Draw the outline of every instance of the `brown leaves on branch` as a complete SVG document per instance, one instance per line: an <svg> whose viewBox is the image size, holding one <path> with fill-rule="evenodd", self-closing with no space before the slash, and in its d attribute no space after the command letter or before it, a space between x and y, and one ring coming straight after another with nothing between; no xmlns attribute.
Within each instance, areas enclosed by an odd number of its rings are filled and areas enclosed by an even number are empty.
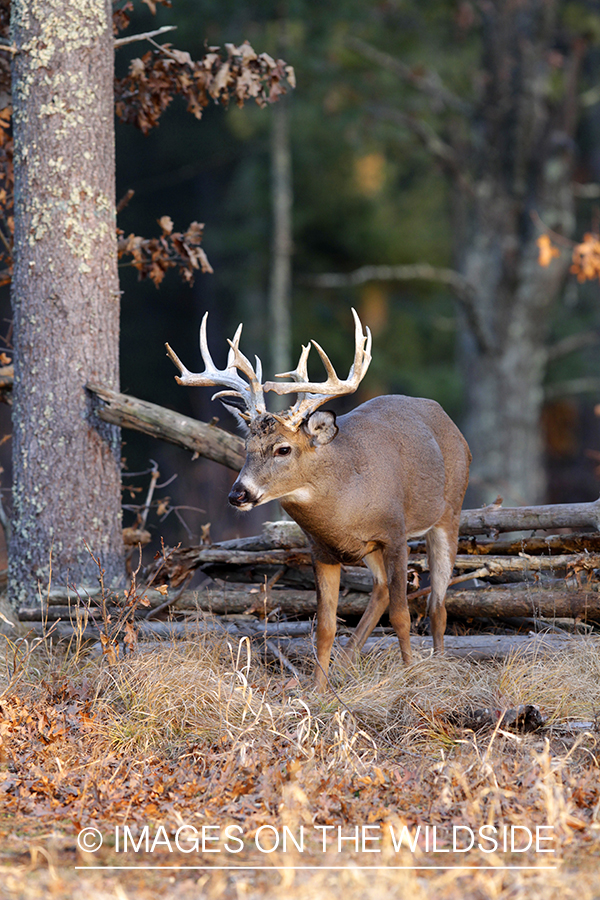
<svg viewBox="0 0 600 900"><path fill-rule="evenodd" d="M580 283L587 281L600 280L600 235L593 233L586 233L581 242L573 246L572 253L572 261L569 272L575 275ZM560 256L560 249L553 245L550 236L543 233L536 241L539 250L538 263L543 267L549 266L553 259Z"/></svg>
<svg viewBox="0 0 600 900"><path fill-rule="evenodd" d="M282 60L275 60L266 53L257 54L247 41L238 47L232 44L225 44L227 56L223 58L218 47L212 47L200 61L193 61L189 53L173 49L168 44L131 61L128 76L115 82L116 113L123 122L134 124L145 134L158 125L160 117L176 93L187 99L188 111L200 120L204 108L212 101L226 106L232 100L240 107L251 98L261 107L276 100L286 92L286 82L292 89L295 85L294 69Z"/></svg>
<svg viewBox="0 0 600 900"><path fill-rule="evenodd" d="M200 245L202 240L204 225L197 222L192 222L185 233L173 232L173 223L169 216L164 216L158 220L162 233L158 238L144 238L131 234L125 238L119 230L118 247L118 256L120 260L131 258L123 264L132 266L138 270L140 280L149 277L157 288L161 283L168 269L177 267L184 281L191 284L197 272L212 273L212 268L204 251Z"/></svg>
<svg viewBox="0 0 600 900"><path fill-rule="evenodd" d="M118 0L113 0L112 23L113 21L113 34L116 35L121 31L128 27L130 23L130 17L129 13L133 11L133 4L131 0L127 0L119 5Z"/></svg>
<svg viewBox="0 0 600 900"><path fill-rule="evenodd" d="M130 14L134 8L132 0L113 0L113 10L112 14L113 24L113 32L115 35L129 26L130 22ZM171 8L172 5L171 0L141 0L142 3L148 7L154 16L157 10L157 6L161 6L165 8ZM0 4L8 1L6 0L0 0Z"/></svg>
<svg viewBox="0 0 600 900"><path fill-rule="evenodd" d="M576 245L573 251L572 264L570 268L570 272L577 275L578 282L583 282L587 280L594 280L600 278L600 236L596 234L588 233L584 235L582 243Z"/></svg>
<svg viewBox="0 0 600 900"><path fill-rule="evenodd" d="M560 256L560 251L552 245L550 237L546 234L542 234L537 240L537 245L539 249L539 257L538 261L541 266L546 267L550 264L553 258Z"/></svg>

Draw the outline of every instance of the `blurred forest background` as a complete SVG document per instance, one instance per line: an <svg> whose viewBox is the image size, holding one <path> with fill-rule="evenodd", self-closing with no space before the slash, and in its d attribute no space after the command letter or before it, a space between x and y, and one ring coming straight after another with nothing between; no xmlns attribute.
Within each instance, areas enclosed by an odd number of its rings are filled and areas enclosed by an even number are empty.
<svg viewBox="0 0 600 900"><path fill-rule="evenodd" d="M569 272L570 240L598 230L600 215L600 3L492 3L449 0L327 3L230 0L173 0L172 9L137 4L128 34L176 24L177 31L159 38L199 59L209 46L250 41L252 46L294 66L298 87L273 106L208 107L198 122L178 97L149 135L117 121L117 197L136 192L117 220L125 234L158 235L158 218L169 215L179 231L195 219L206 224L203 245L215 274L199 275L191 288L170 270L159 289L128 267L122 268L121 391L236 430L234 422L206 389L179 388L163 345L167 340L191 370L201 370L197 338L201 317L208 310L209 345L219 367L224 363L228 338L243 321L242 350L261 357L269 377L289 352L294 366L303 342L315 337L329 353L338 372L346 373L353 354L352 305L373 332L373 363L357 396L337 405L338 412L380 393L404 393L436 399L465 431L476 457L467 507L502 496L506 504L592 500L600 494L600 288L598 280L580 281ZM177 477L154 495L160 503L146 523L158 541L197 543L207 522L214 540L257 532L277 511L268 506L243 517L228 508L227 495L234 473L170 445L123 430L125 468L125 505L143 502L151 459L158 462L162 483ZM477 434L486 429L480 409L497 401L474 395L499 359L496 392L534 397L513 416L526 418L536 472L503 479L500 468L482 466ZM274 261L274 160L288 151L291 162L291 348L275 345L270 301ZM364 266L404 266L424 263L445 271L424 279L324 280L322 275L351 273ZM499 88L504 65L532 24L528 15L552 6L557 16L540 27L517 63L527 72L510 73L510 91ZM473 323L464 279L469 278L477 291L496 270L500 293L489 293L490 317ZM536 240L549 228L562 255L540 267ZM125 75L131 60L145 53L148 45L134 44L116 50L117 77ZM525 298L538 292L544 299L523 327L515 327ZM519 439L496 420L499 457ZM1 447L4 498L11 480L8 444ZM538 368L528 387L519 366L534 359ZM528 147L518 157L524 122L532 126ZM8 289L2 288L3 319L9 321ZM505 241L498 250L485 229ZM1 426L9 431L8 410L3 408ZM479 329L483 334L479 351L472 348ZM447 274L452 269L461 275L455 285ZM311 376L321 378L316 360Z"/></svg>

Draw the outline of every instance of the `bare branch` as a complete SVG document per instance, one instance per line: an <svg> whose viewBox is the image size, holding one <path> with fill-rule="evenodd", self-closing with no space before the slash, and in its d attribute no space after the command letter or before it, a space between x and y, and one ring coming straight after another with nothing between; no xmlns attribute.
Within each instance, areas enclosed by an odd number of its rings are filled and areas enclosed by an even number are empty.
<svg viewBox="0 0 600 900"><path fill-rule="evenodd" d="M461 273L449 268L438 267L425 263L405 265L396 265L364 266L350 273L324 273L304 280L315 287L334 288L356 286L371 281L394 281L421 280L438 282L449 285L464 310L472 330L481 348L488 353L494 347L494 340L481 317L477 304L477 295L474 287Z"/></svg>
<svg viewBox="0 0 600 900"><path fill-rule="evenodd" d="M130 201L133 197L135 193L134 189L129 189L119 201L116 206L116 213L118 214L128 205Z"/></svg>
<svg viewBox="0 0 600 900"><path fill-rule="evenodd" d="M424 146L431 154L449 173L455 177L458 185L464 190L471 191L470 185L465 175L464 161L457 155L453 147L444 141L431 126L418 117L409 115L396 109L388 107L371 107L370 112L379 119L386 119L410 131L418 137Z"/></svg>
<svg viewBox="0 0 600 900"><path fill-rule="evenodd" d="M155 30L144 33L118 38L114 40L114 47L117 49L123 46L136 42L153 38L160 35L177 29L177 26L173 25L167 25Z"/></svg>
<svg viewBox="0 0 600 900"><path fill-rule="evenodd" d="M438 74L434 71L430 71L425 74L419 74L406 64L357 37L349 35L346 40L347 45L365 58L385 69L394 73L404 81L430 97L437 109L447 107L468 116L472 112L471 105L446 88Z"/></svg>
<svg viewBox="0 0 600 900"><path fill-rule="evenodd" d="M136 527L141 530L145 528L149 511L151 506L153 494L160 475L158 464L152 459L153 467L147 495L145 503L141 511L138 515L138 522L136 522Z"/></svg>
<svg viewBox="0 0 600 900"><path fill-rule="evenodd" d="M547 349L547 355L548 361L553 361L584 348L597 344L600 340L600 334L594 330L589 332L581 332L567 337L557 342Z"/></svg>
<svg viewBox="0 0 600 900"><path fill-rule="evenodd" d="M591 182L585 183L574 182L572 186L574 196L581 199L596 199L600 197L600 184Z"/></svg>
<svg viewBox="0 0 600 900"><path fill-rule="evenodd" d="M544 392L545 398L551 400L561 397L585 393L600 393L600 377L589 376L573 379L552 384L546 386Z"/></svg>
<svg viewBox="0 0 600 900"><path fill-rule="evenodd" d="M327 288L353 286L376 280L384 281L425 280L440 281L450 285L456 290L473 292L473 289L464 277L454 270L447 268L443 268L424 263L401 265L367 265L348 273L323 273L305 280L314 286Z"/></svg>

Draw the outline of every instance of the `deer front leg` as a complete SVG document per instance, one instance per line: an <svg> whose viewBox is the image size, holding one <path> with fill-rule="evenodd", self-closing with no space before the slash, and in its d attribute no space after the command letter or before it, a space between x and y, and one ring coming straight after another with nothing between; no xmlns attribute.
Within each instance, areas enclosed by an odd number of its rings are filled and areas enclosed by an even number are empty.
<svg viewBox="0 0 600 900"><path fill-rule="evenodd" d="M332 647L336 632L336 618L339 593L341 564L329 564L313 559L317 594L317 611L316 642L317 662L314 681L314 689L322 693L327 687L327 673L329 665Z"/></svg>

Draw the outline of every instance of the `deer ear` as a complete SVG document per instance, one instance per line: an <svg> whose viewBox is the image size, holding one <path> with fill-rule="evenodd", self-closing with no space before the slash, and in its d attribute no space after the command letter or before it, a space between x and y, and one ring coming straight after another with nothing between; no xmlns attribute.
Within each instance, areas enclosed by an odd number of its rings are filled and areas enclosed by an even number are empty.
<svg viewBox="0 0 600 900"><path fill-rule="evenodd" d="M315 411L303 424L304 431L312 438L311 442L313 446L328 444L335 438L339 430L336 424L336 418L335 413L328 411Z"/></svg>

